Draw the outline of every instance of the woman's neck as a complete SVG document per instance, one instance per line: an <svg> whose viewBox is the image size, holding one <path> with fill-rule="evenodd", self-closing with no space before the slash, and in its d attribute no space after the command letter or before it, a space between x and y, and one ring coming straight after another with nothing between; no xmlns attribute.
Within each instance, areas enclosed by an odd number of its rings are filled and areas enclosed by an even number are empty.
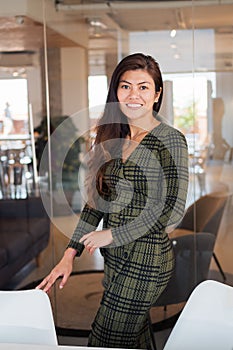
<svg viewBox="0 0 233 350"><path fill-rule="evenodd" d="M139 123L141 124L134 122L136 123L130 123L129 121L130 135L130 139L134 139L138 137L139 135L148 133L150 131L160 124L160 121L159 121L153 117L153 119L146 123ZM146 125L141 125L144 124Z"/></svg>

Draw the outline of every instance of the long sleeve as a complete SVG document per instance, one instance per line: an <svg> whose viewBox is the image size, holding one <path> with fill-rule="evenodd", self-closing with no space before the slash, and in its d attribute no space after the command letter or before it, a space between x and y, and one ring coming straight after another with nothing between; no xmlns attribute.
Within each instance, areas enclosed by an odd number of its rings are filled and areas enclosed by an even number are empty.
<svg viewBox="0 0 233 350"><path fill-rule="evenodd" d="M80 238L85 234L90 232L96 230L97 227L103 216L103 212L100 211L96 209L92 208L87 204L86 204L81 212L79 221L71 239L68 245L68 246L77 250L77 252L76 256L80 256L85 246L81 243L79 243Z"/></svg>
<svg viewBox="0 0 233 350"><path fill-rule="evenodd" d="M89 233L96 230L101 220L105 218L108 212L108 194L100 193L95 186L96 186L95 176L96 172L96 168L103 163L104 164L103 158L99 157L99 153L96 157L97 161L93 167L93 163L92 158L88 160L86 171L85 190L88 195L84 196L87 200L81 212L79 220L68 246L77 250L76 256L80 256L84 248L84 244L78 242L84 234ZM94 155L91 156L94 157Z"/></svg>
<svg viewBox="0 0 233 350"><path fill-rule="evenodd" d="M168 126L162 126L158 135L151 135L136 151L130 159L129 173L132 169L132 162L143 169L143 173L147 184L147 197L145 205L141 205L141 203L132 202L128 204L128 208L125 208L125 213L134 205L140 208L135 216L122 225L112 227L113 242L110 247L123 245L127 244L155 230L162 231L168 226L178 224L182 218L184 213L188 186L188 157L187 146L185 138L178 130ZM133 175L137 177L137 172ZM153 147L152 143L156 144ZM128 190L124 189L125 193Z"/></svg>

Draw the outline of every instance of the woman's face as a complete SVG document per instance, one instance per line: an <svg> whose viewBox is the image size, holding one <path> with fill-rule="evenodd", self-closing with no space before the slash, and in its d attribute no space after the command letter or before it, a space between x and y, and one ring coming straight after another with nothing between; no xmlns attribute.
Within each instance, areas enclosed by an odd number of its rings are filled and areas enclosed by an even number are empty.
<svg viewBox="0 0 233 350"><path fill-rule="evenodd" d="M150 119L153 114L153 104L158 101L160 94L156 92L154 81L148 72L145 70L138 69L140 70L131 70L127 71L121 76L118 87L117 92L117 96L120 103L120 107L122 111L127 117L128 119L132 120L149 117Z"/></svg>

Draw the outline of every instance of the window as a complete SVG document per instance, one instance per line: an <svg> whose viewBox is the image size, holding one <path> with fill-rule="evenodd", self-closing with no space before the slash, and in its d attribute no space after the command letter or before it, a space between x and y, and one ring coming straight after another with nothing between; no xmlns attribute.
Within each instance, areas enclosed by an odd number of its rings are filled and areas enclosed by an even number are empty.
<svg viewBox="0 0 233 350"><path fill-rule="evenodd" d="M0 97L1 95L0 104L0 111L1 129L1 133L5 135L12 135L28 134L29 129L28 124L28 98L27 79L0 79Z"/></svg>
<svg viewBox="0 0 233 350"><path fill-rule="evenodd" d="M90 117L93 121L94 120L98 119L103 109L103 107L106 101L107 93L107 76L103 75L97 75L95 76L89 76L88 81L88 93L89 101Z"/></svg>

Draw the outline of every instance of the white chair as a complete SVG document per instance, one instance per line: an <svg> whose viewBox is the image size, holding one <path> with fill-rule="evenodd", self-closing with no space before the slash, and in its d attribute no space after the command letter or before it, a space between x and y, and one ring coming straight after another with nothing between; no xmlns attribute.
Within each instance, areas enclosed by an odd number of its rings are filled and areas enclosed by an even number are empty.
<svg viewBox="0 0 233 350"><path fill-rule="evenodd" d="M229 350L233 349L233 287L212 280L208 280L201 283L194 289L184 308L165 345L164 350L216 350Z"/></svg>
<svg viewBox="0 0 233 350"><path fill-rule="evenodd" d="M34 344L53 345L57 345L57 339L50 300L47 294L41 290L32 289L34 290L6 291L0 291L0 343L15 343Z"/></svg>

